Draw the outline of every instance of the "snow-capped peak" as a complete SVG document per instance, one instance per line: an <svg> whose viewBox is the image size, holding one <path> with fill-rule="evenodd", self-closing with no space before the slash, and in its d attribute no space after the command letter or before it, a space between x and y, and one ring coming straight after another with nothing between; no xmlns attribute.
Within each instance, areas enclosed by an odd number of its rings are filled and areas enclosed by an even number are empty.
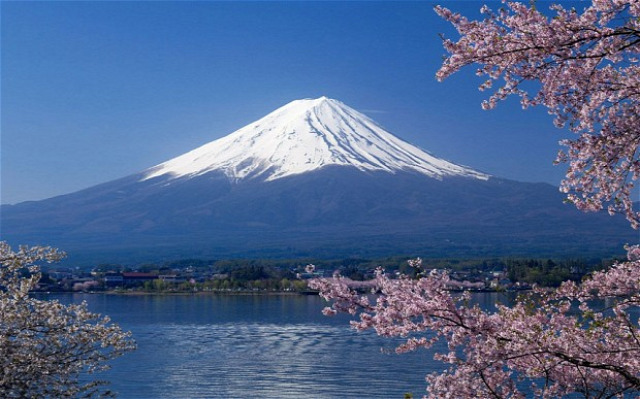
<svg viewBox="0 0 640 399"><path fill-rule="evenodd" d="M321 97L316 99L304 99L291 102L260 119L228 135L154 167L146 171L143 180L163 175L174 177L191 177L218 170L223 172L232 180L260 177L266 181L316 170L329 165L351 166L363 170L395 172L401 170L415 171L436 178L448 176L463 176L486 180L490 176L435 157L387 132L368 117L336 100Z"/></svg>

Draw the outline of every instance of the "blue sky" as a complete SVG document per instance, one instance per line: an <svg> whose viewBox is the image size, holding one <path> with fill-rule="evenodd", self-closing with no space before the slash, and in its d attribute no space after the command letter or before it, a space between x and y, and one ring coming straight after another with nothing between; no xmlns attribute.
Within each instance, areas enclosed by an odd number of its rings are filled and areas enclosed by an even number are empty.
<svg viewBox="0 0 640 399"><path fill-rule="evenodd" d="M455 31L433 13L434 2L146 2L1 2L1 203L10 203L47 198L133 174L230 133L293 100L327 95L367 114L391 132L439 157L513 180L559 184L566 167L553 165L559 140L572 134L555 128L544 109L522 110L515 99L499 105L495 111L481 111L480 102L487 95L476 90L480 81L470 68L438 84L434 76L444 54L438 33L455 38ZM441 2L468 15L476 15L482 3L471 1Z"/></svg>

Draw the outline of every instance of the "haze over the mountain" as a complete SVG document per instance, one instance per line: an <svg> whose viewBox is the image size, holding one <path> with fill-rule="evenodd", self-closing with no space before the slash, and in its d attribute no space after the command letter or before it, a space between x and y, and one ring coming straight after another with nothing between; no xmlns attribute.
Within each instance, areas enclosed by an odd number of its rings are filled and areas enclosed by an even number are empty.
<svg viewBox="0 0 640 399"><path fill-rule="evenodd" d="M175 177L196 176L219 169L232 180L259 177L267 181L313 171L330 165L355 167L360 170L393 172L400 171L414 171L431 177L440 178L444 176L463 176L486 180L489 176L471 169L439 159L387 132L368 117L336 100L323 97L316 99L306 99L293 101L233 133L159 165L145 173L144 180L164 175Z"/></svg>
<svg viewBox="0 0 640 399"><path fill-rule="evenodd" d="M229 135L142 172L70 194L39 201L1 206L1 237L12 244L51 245L67 250L73 259L87 262L142 261L181 257L289 257L312 256L332 257L396 255L427 256L497 256L531 254L550 256L606 256L623 253L623 244L635 241L635 233L622 218L612 218L605 214L584 214L563 203L563 196L553 185L515 182L495 177L438 158L392 135L366 116L340 102L323 97L292 102Z"/></svg>

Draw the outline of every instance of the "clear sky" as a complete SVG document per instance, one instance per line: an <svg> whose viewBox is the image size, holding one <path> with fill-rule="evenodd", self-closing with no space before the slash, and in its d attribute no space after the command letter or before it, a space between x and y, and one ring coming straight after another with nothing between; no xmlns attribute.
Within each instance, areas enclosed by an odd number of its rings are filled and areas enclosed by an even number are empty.
<svg viewBox="0 0 640 399"><path fill-rule="evenodd" d="M522 110L515 98L492 111L481 111L480 102L487 95L476 90L480 81L470 68L439 84L434 76L444 54L439 33L455 38L455 31L433 13L433 2L293 2L131 1L1 2L1 200L3 204L42 199L78 190L136 173L232 132L297 98L333 97L370 116L389 131L439 157L501 177L522 181L559 183L566 166L553 166L559 140L572 134L555 128L545 109ZM441 2L470 16L476 15L482 3L473 1Z"/></svg>

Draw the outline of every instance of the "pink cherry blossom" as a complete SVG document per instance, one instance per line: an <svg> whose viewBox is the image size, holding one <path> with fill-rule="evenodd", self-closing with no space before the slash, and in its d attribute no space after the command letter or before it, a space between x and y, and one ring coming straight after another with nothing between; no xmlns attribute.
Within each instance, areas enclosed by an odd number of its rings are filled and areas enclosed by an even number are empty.
<svg viewBox="0 0 640 399"><path fill-rule="evenodd" d="M123 331L107 317L89 312L86 303L64 305L55 300L40 300L32 297L28 294L37 284L41 276L37 263L57 261L65 254L48 247L21 247L16 252L5 242L0 242L0 398L110 397L114 394L103 387L107 382L92 378L92 374L109 368L108 361L134 349L135 345L130 333Z"/></svg>
<svg viewBox="0 0 640 399"><path fill-rule="evenodd" d="M483 6L484 21L473 21L444 7L436 6L436 12L454 25L461 37L456 41L446 39L442 42L449 55L435 75L441 81L467 65L477 65L477 75L487 77L479 86L480 90L494 89L482 108L491 109L511 94L519 96L523 108L539 105L545 106L555 118L556 127L568 126L578 137L560 142L567 148L558 154L556 162L568 163L569 167L560 188L580 210L595 211L606 207L610 213L623 213L635 229L640 225L640 214L634 208L630 197L635 182L640 176L640 161L638 157L638 146L640 142L640 68L638 54L640 50L640 0L597 0L581 12L556 5L550 7L552 14L545 14L534 5L508 1L497 13Z"/></svg>
<svg viewBox="0 0 640 399"><path fill-rule="evenodd" d="M640 394L640 332L637 321L628 310L640 304L640 261L629 261L615 265L607 271L598 272L581 284L567 282L554 291L538 290L523 296L513 306L497 305L496 310L485 310L469 303L470 294L454 295L448 289L449 276L445 273L424 273L416 279L405 276L391 278L380 269L375 279L375 295L359 293L349 285L350 281L340 277L311 280L309 284L332 304L322 312L326 315L346 312L359 317L350 323L358 330L374 329L380 336L405 338L395 350L399 353L431 348L439 341L445 341L447 350L436 352L433 358L449 366L444 372L427 375L426 398L523 398L527 397L558 398L571 394L580 394L586 397L634 397ZM605 300L600 306L594 299Z"/></svg>

